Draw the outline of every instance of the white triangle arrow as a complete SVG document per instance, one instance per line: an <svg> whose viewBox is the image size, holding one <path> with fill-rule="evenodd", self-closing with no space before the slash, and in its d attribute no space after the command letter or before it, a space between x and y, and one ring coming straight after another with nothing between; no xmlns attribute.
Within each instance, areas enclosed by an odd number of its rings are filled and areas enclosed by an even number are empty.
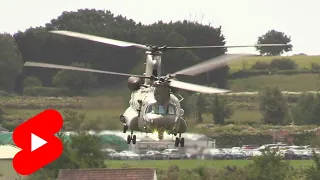
<svg viewBox="0 0 320 180"><path fill-rule="evenodd" d="M48 142L44 140L36 135L32 133L31 134L31 152L39 148L47 143Z"/></svg>

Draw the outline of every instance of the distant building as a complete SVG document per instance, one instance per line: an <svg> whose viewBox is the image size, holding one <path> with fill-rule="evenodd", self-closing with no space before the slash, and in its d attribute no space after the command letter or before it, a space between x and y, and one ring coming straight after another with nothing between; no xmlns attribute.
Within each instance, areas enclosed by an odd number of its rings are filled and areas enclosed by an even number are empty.
<svg viewBox="0 0 320 180"><path fill-rule="evenodd" d="M104 169L62 169L59 171L58 180L122 180L120 179L129 180L157 180L156 171L155 169L151 168L139 168L117 169L106 169L102 168Z"/></svg>
<svg viewBox="0 0 320 180"><path fill-rule="evenodd" d="M18 153L21 149L15 146L11 145L0 145L0 180L14 180L15 178L21 180L19 179L23 179L23 176L19 175L14 169L12 165L12 161L16 153Z"/></svg>

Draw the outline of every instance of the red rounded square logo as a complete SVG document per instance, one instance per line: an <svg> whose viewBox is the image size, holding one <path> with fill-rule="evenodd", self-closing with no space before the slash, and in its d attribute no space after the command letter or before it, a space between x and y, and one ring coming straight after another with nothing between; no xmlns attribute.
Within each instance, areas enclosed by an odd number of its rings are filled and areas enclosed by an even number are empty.
<svg viewBox="0 0 320 180"><path fill-rule="evenodd" d="M17 173L24 175L29 175L35 172L48 164L52 162L60 157L63 151L63 147L62 143L59 138L54 135L59 132L62 127L63 123L63 119L61 115L57 110L49 109L42 112L18 126L13 133L13 140L16 145L17 146L22 149L21 151L16 154L13 160L13 166Z"/></svg>

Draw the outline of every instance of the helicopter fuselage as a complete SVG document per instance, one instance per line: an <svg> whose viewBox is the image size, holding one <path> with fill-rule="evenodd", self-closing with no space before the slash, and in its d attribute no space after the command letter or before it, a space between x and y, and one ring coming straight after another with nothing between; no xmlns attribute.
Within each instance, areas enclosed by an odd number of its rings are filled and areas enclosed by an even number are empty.
<svg viewBox="0 0 320 180"><path fill-rule="evenodd" d="M169 134L173 134L182 133L186 132L186 122L183 117L184 112L181 108L179 99L168 90L166 94L166 87L157 87L152 86L148 87L142 87L137 90L132 92L131 97L129 104L130 105L122 115L120 115L120 121L124 123L130 131L137 131L149 133L158 132L159 139L163 139L163 133L166 132ZM168 96L168 98L165 97Z"/></svg>

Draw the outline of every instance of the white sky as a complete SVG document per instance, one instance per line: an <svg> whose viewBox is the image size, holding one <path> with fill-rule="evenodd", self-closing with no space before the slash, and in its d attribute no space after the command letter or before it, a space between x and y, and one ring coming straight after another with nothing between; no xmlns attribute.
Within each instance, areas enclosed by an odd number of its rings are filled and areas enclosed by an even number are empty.
<svg viewBox="0 0 320 180"><path fill-rule="evenodd" d="M19 30L23 31L29 27L42 26L47 23L52 19L56 18L64 11L75 11L82 8L92 8L109 10L115 14L121 14L138 22L139 21L145 24L161 20L165 22L187 19L193 19L202 20L203 23L212 23L215 27L221 25L228 45L255 44L257 40L257 37L272 29L284 32L292 37L293 51L288 54L302 53L306 53L310 55L320 55L320 49L317 45L320 40L320 27L319 23L320 13L320 0L253 0L199 0L195 1L187 0L161 0L157 1L137 0L55 0L51 1L43 0L2 0L0 8L0 32L16 33ZM229 49L229 52L237 53L238 52L255 53L254 48L239 48L237 49Z"/></svg>

